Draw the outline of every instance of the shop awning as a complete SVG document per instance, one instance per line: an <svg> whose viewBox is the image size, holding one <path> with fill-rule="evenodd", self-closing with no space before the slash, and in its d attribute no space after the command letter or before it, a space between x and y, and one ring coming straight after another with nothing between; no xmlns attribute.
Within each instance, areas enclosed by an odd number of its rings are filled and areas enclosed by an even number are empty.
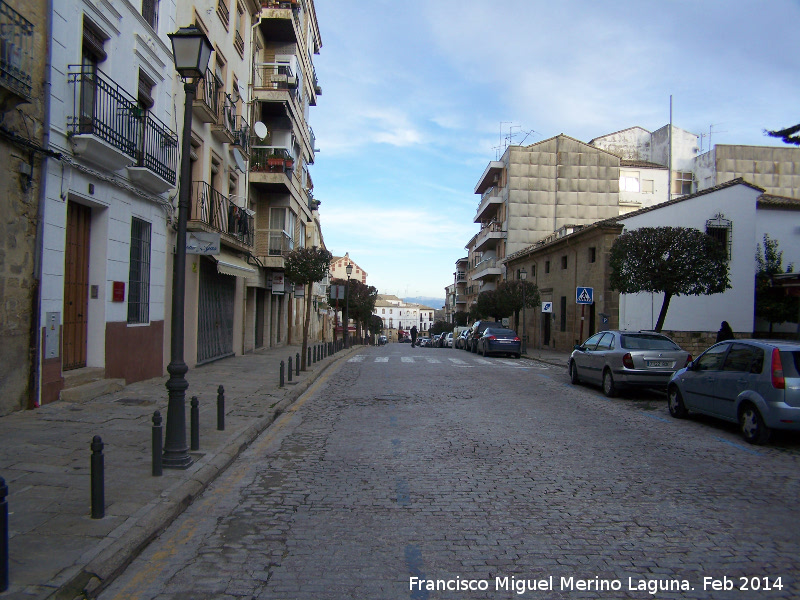
<svg viewBox="0 0 800 600"><path fill-rule="evenodd" d="M257 279L258 275L258 269L248 264L244 259L240 258L222 249L219 255L211 256L217 261L217 271L219 273L236 277L243 277L251 279Z"/></svg>

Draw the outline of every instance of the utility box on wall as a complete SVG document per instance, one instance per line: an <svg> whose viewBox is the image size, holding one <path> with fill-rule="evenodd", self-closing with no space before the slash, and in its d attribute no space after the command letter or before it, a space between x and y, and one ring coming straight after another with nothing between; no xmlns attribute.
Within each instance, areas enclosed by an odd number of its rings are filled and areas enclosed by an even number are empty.
<svg viewBox="0 0 800 600"><path fill-rule="evenodd" d="M44 359L56 358L60 356L60 312L47 312L45 322L45 348Z"/></svg>

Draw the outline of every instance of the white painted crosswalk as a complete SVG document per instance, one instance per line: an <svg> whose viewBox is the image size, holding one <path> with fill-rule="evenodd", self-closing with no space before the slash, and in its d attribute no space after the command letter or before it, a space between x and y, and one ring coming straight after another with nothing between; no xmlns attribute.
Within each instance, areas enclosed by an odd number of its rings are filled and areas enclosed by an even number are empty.
<svg viewBox="0 0 800 600"><path fill-rule="evenodd" d="M533 368L546 370L554 367L540 362L523 359L513 360L509 359L473 357L469 355L465 358L417 356L402 356L395 354L387 356L369 356L365 354L358 354L348 359L348 363L385 363L398 362L408 364L447 364L458 367L467 368L478 366L487 366L529 369Z"/></svg>

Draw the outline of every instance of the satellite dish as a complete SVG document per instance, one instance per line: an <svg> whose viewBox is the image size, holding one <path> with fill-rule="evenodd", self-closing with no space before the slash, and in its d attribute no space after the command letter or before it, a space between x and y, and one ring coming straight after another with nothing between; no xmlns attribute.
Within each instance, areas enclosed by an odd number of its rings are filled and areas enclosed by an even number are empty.
<svg viewBox="0 0 800 600"><path fill-rule="evenodd" d="M268 133L267 126L262 122L258 121L254 123L253 128L256 135L262 140L267 137Z"/></svg>
<svg viewBox="0 0 800 600"><path fill-rule="evenodd" d="M241 172L246 172L245 162L241 153L238 149L233 149L233 154L234 160L236 164L236 168Z"/></svg>

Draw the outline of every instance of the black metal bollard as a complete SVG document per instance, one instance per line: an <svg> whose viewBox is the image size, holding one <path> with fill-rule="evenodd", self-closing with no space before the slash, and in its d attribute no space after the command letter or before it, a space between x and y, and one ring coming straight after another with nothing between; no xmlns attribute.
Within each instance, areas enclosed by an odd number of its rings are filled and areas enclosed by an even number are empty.
<svg viewBox="0 0 800 600"><path fill-rule="evenodd" d="M308 354L306 366L310 366L312 362L312 348L310 347L308 347Z"/></svg>
<svg viewBox="0 0 800 600"><path fill-rule="evenodd" d="M298 352L296 353L295 374L298 378L300 374L300 353Z"/></svg>
<svg viewBox="0 0 800 600"><path fill-rule="evenodd" d="M153 424L152 429L152 476L162 476L163 472L162 467L162 453L163 449L162 426L162 418L159 411L155 411L152 420Z"/></svg>
<svg viewBox="0 0 800 600"><path fill-rule="evenodd" d="M284 373L285 365L284 361L280 361L279 382L279 387L281 388L285 387L284 378Z"/></svg>
<svg viewBox="0 0 800 600"><path fill-rule="evenodd" d="M195 451L199 450L200 445L199 438L200 421L199 416L199 401L197 396L193 396L190 403L191 407L190 412L190 421L191 425L190 430L190 450Z"/></svg>
<svg viewBox="0 0 800 600"><path fill-rule="evenodd" d="M218 388L217 401L217 430L221 431L225 431L225 405L224 388L221 384Z"/></svg>
<svg viewBox="0 0 800 600"><path fill-rule="evenodd" d="M313 363L316 363L317 361L317 350L316 346L314 346L313 359Z"/></svg>
<svg viewBox="0 0 800 600"><path fill-rule="evenodd" d="M288 382L292 382L293 377L293 373L292 358L291 355L288 359Z"/></svg>
<svg viewBox="0 0 800 600"><path fill-rule="evenodd" d="M104 460L103 451L104 445L100 437L101 436L94 436L90 446L92 451L91 460L91 519L100 519L104 518Z"/></svg>
<svg viewBox="0 0 800 600"><path fill-rule="evenodd" d="M0 476L0 594L9 588L9 538L8 515L8 505L6 499L8 495L8 488L4 479Z"/></svg>

